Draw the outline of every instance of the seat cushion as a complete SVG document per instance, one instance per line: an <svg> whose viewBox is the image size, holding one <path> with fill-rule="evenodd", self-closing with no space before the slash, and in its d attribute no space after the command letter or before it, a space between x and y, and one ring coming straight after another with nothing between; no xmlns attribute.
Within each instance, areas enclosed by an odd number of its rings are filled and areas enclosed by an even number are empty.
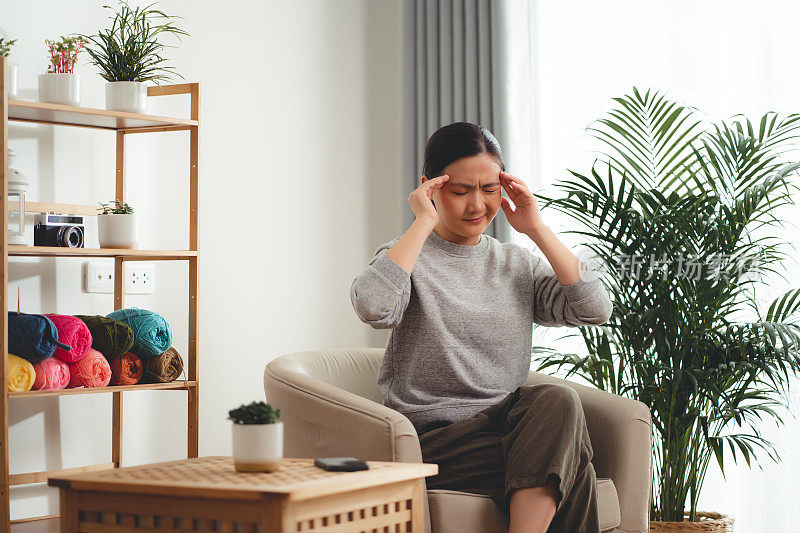
<svg viewBox="0 0 800 533"><path fill-rule="evenodd" d="M436 489L427 491L432 529L432 533L508 533L508 521L503 513L489 496L481 495L449 490ZM608 479L597 479L599 521L602 531L615 530L620 524L620 513L617 492L612 480Z"/></svg>

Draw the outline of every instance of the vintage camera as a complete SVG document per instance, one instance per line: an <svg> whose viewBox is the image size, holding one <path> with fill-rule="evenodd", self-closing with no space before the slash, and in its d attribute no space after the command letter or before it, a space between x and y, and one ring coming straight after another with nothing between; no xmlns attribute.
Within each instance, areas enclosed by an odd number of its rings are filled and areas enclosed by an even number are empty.
<svg viewBox="0 0 800 533"><path fill-rule="evenodd" d="M35 225L34 228L34 246L40 246L82 248L84 247L84 217L76 215L66 215L50 213L41 213L34 216Z"/></svg>

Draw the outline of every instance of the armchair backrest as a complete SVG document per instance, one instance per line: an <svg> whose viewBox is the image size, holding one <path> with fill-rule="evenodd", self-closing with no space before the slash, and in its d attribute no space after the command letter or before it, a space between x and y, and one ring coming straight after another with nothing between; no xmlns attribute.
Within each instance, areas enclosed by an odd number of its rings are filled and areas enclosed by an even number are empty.
<svg viewBox="0 0 800 533"><path fill-rule="evenodd" d="M269 363L271 371L284 375L299 374L315 379L381 404L382 399L377 387L377 376L379 367L384 354L384 349L378 348L347 348L345 349L313 350L296 353L281 357Z"/></svg>

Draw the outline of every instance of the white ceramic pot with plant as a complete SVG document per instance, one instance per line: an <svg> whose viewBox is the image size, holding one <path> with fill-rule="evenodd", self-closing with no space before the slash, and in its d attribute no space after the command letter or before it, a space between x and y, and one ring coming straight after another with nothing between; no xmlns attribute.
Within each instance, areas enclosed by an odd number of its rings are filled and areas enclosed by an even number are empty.
<svg viewBox="0 0 800 533"><path fill-rule="evenodd" d="M50 64L47 73L38 76L38 91L39 101L74 106L78 106L80 102L80 76L74 72L74 66L85 42L82 37L68 37L62 36L56 41L46 40L50 55Z"/></svg>
<svg viewBox="0 0 800 533"><path fill-rule="evenodd" d="M115 200L106 204L99 203L101 211L98 215L98 239L100 248L138 249L138 231L136 214L131 206L119 200Z"/></svg>
<svg viewBox="0 0 800 533"><path fill-rule="evenodd" d="M228 419L232 421L232 452L235 469L240 472L272 472L280 469L280 462L283 457L283 424L280 420L281 410L273 408L270 404L260 401L241 406L229 411Z"/></svg>
<svg viewBox="0 0 800 533"><path fill-rule="evenodd" d="M126 3L120 3L117 7L103 6L115 13L110 17L111 27L100 31L96 34L82 36L90 43L87 50L91 58L90 62L100 68L101 76L108 81L105 89L107 110L124 111L138 113L145 113L146 109L147 82L158 82L170 79L175 69L164 64L165 60L161 55L166 46L159 41L161 34L170 34L179 38L189 34L173 25L173 21L178 17L168 16L160 10L148 7L131 9Z"/></svg>
<svg viewBox="0 0 800 533"><path fill-rule="evenodd" d="M7 79L7 94L9 99L13 99L17 98L17 65L15 64L7 63L7 70L8 74ZM0 37L0 57L8 57L12 46L16 43L16 39L10 40L6 40L2 37Z"/></svg>

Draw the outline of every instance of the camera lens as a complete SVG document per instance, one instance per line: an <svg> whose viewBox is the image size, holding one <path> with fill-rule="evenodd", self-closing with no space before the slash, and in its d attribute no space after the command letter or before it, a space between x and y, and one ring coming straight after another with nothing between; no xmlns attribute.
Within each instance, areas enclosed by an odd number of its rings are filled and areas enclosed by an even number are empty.
<svg viewBox="0 0 800 533"><path fill-rule="evenodd" d="M59 228L57 239L59 246L65 247L78 248L83 246L83 234L77 226L63 226Z"/></svg>

